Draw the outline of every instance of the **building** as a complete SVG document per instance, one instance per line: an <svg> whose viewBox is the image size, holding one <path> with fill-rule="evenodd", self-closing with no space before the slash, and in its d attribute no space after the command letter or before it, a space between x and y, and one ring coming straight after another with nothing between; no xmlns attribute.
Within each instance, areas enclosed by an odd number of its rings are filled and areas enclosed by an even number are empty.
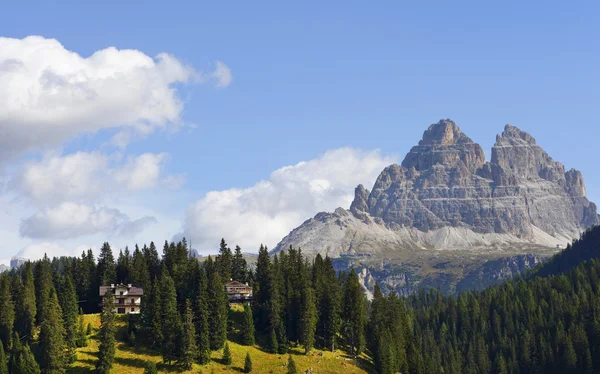
<svg viewBox="0 0 600 374"><path fill-rule="evenodd" d="M112 284L109 286L100 286L99 293L100 297L104 298L107 292L112 292L114 299L114 311L118 314L139 314L141 307L141 299L143 296L143 289L139 287L135 287L130 284Z"/></svg>
<svg viewBox="0 0 600 374"><path fill-rule="evenodd" d="M230 281L225 285L228 298L230 302L241 302L250 301L253 295L252 292L252 288L246 282L246 284L236 281Z"/></svg>

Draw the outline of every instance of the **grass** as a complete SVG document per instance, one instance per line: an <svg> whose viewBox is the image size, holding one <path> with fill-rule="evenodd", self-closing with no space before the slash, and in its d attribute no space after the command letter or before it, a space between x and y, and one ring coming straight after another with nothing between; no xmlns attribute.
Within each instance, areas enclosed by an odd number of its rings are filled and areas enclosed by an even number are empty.
<svg viewBox="0 0 600 374"><path fill-rule="evenodd" d="M238 304L231 307L231 318L234 323L229 336L229 343L233 361L231 366L221 364L222 350L212 352L212 361L206 366L195 365L191 371L185 371L175 365L170 367L162 363L162 357L159 352L142 347L131 347L123 341L127 327L127 316L119 316L118 321L119 330L117 334L117 341L115 363L113 367L113 373L124 374L143 373L145 362L150 361L155 362L160 373L242 373L246 354L249 351L253 365L253 373L287 373L287 366L288 355L272 354L265 352L258 346L249 347L238 344L239 332L235 327L237 321L242 318L243 310ZM313 373L339 373L350 374L371 372L372 368L367 356L360 357L357 361L351 360L345 352L339 351L334 352L314 350L306 356L300 347L289 349L299 373L303 373L311 367ZM98 341L96 335L100 326L100 318L98 314L84 315L85 324L91 323L93 330L93 334L89 341L88 347L78 349L77 360L66 372L74 374L92 373L98 357Z"/></svg>

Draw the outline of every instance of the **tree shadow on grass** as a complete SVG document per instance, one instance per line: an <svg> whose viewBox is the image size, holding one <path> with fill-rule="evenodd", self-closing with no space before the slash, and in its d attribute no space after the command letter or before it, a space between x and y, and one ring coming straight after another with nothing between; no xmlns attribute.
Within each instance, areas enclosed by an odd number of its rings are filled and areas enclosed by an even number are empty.
<svg viewBox="0 0 600 374"><path fill-rule="evenodd" d="M94 373L95 371L95 369L94 368L84 367L69 367L66 372L68 373L66 374L85 374Z"/></svg>
<svg viewBox="0 0 600 374"><path fill-rule="evenodd" d="M142 369L146 367L146 365L147 361L139 358L129 358L115 357L115 362L121 365L129 367L142 368Z"/></svg>
<svg viewBox="0 0 600 374"><path fill-rule="evenodd" d="M131 346L127 344L121 344L118 348L120 350L140 355L157 357L161 356L159 352L158 352L154 349L149 348L145 346Z"/></svg>

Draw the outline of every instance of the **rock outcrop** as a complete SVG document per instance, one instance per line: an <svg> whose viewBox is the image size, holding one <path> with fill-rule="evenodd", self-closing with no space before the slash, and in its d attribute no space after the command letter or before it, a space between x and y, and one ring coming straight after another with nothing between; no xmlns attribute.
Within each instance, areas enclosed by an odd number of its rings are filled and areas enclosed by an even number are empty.
<svg viewBox="0 0 600 374"><path fill-rule="evenodd" d="M475 143L451 120L442 120L426 129L419 144L412 148L400 165L390 165L381 172L370 192L359 184L349 210L339 208L333 213L320 213L293 231L280 242L274 251L293 245L302 247L304 253L311 254L321 253L334 257L346 254L371 253L397 253L405 250L428 249L473 249L508 246L525 246L529 245L555 248L558 244L566 245L588 227L599 223L596 205L588 201L582 174L574 169L567 171L561 163L555 161L539 146L531 135L508 124L492 148L491 160L487 163L481 146Z"/></svg>

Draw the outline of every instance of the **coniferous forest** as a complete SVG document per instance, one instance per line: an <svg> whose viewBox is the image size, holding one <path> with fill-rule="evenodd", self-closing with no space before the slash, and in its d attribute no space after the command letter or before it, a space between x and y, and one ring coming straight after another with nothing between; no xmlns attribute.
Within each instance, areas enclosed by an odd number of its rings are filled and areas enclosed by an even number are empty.
<svg viewBox="0 0 600 374"><path fill-rule="evenodd" d="M100 342L96 370L101 373L111 372L115 353L115 315L112 308L101 308L112 304L111 295L101 300L98 286L120 283L131 283L144 289L141 314L129 316L128 333L130 344L142 345L160 352L166 365L190 369L194 363L204 364L209 361L211 351L224 349L223 361L230 360L227 336L230 323L228 300L224 285L230 278L253 286L254 298L250 304L244 306L241 339L244 345L257 345L266 352L286 354L290 347L301 347L303 351L340 349L355 357L366 354L372 360L374 372L382 373L600 373L600 227L586 231L581 239L534 270L517 278L480 292L444 295L438 290L423 291L406 298L393 294L386 295L376 286L373 300L368 302L356 273L336 273L330 258L318 256L310 260L303 256L301 250L292 248L270 257L266 247L260 246L256 267L249 269L239 247L231 250L225 241L221 241L218 255L202 262L190 257L185 239L178 243L165 243L160 256L154 243L121 251L115 260L110 244L104 243L97 260L90 249L79 257L44 258L24 265L0 276L0 373L63 373L75 359L78 347L86 346L89 333L80 314L101 313ZM248 355L244 370L251 370L252 362Z"/></svg>

